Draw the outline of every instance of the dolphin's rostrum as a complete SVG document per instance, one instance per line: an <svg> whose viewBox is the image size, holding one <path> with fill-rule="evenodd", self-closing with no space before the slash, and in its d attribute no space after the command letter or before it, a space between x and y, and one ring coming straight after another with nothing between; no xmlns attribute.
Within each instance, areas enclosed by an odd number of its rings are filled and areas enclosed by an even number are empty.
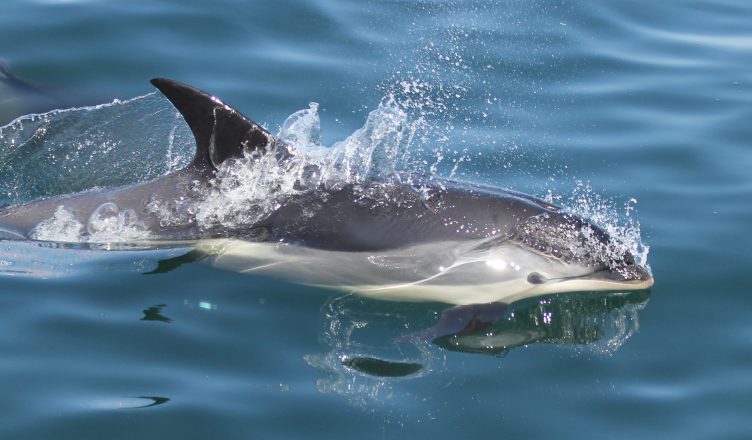
<svg viewBox="0 0 752 440"><path fill-rule="evenodd" d="M59 236L49 236L50 229L63 229L71 240L90 238L107 240L106 232L115 227L132 233L132 240L188 240L227 239L198 247L217 253L216 262L226 267L278 276L298 282L344 288L364 294L394 299L442 301L457 304L508 301L538 294L580 290L630 290L650 287L654 281L648 267L635 261L635 256L618 240L593 223L538 198L512 191L399 173L356 181L296 183L296 189L248 221L206 221L207 216L198 215L198 205L210 195L223 167L245 160L252 164L268 157L283 165L295 157L295 150L231 107L211 95L176 81L158 78L151 81L181 113L196 139L196 155L186 168L144 184L63 196L0 209L0 238L61 240Z"/></svg>

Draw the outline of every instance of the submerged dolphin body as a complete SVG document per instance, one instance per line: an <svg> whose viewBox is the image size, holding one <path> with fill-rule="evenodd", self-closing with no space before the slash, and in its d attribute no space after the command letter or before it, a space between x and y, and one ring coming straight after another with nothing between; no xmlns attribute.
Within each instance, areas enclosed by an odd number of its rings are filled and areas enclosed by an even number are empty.
<svg viewBox="0 0 752 440"><path fill-rule="evenodd" d="M400 300L424 300L463 304L513 300L538 294L585 290L631 290L648 288L654 283L648 267L638 264L622 244L594 224L535 197L507 190L397 174L354 182L341 181L308 185L296 181L296 189L275 202L273 208L252 220L210 221L197 215L197 204L208 199L223 167L241 160L259 161L271 157L282 166L296 156L294 150L237 111L209 94L170 79L151 80L182 114L195 137L197 148L194 160L186 168L144 184L63 196L0 209L0 238L45 239L44 230L61 227L74 237L94 236L115 223L140 233L135 239L170 240L225 239L198 246L214 254L217 264L238 270L265 273L302 283L344 288L368 295Z"/></svg>
<svg viewBox="0 0 752 440"><path fill-rule="evenodd" d="M4 125L19 116L31 113L35 113L47 111L57 108L64 108L65 104L63 100L53 94L22 79L12 74L4 64L0 63L0 126Z"/></svg>

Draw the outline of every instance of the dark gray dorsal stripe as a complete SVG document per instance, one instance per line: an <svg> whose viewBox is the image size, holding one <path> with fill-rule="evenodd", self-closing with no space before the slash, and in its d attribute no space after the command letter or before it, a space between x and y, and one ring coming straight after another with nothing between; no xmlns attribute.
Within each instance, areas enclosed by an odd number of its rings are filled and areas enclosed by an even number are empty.
<svg viewBox="0 0 752 440"><path fill-rule="evenodd" d="M174 106L183 116L192 132L196 141L197 151L192 165L203 170L214 170L227 159L242 157L244 150L264 152L276 143L275 138L259 125L216 98L200 90L173 80L162 78L155 78L150 81Z"/></svg>

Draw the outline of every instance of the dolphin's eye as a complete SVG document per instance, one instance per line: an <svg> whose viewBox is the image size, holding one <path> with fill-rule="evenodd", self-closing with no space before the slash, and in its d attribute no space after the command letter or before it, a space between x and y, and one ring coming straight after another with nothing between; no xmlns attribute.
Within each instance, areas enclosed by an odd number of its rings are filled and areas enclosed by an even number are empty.
<svg viewBox="0 0 752 440"><path fill-rule="evenodd" d="M635 260L633 255L629 252L625 252L624 258L624 262L627 266L631 266L635 265Z"/></svg>
<svg viewBox="0 0 752 440"><path fill-rule="evenodd" d="M545 277L539 273L535 272L531 272L528 276L527 279L528 283L533 284L543 284L545 281Z"/></svg>

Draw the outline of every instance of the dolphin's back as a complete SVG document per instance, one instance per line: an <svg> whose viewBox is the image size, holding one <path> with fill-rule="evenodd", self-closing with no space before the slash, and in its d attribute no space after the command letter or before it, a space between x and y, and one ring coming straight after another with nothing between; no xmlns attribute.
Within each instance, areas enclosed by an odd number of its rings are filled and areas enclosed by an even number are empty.
<svg viewBox="0 0 752 440"><path fill-rule="evenodd" d="M379 251L439 241L456 241L485 238L507 233L516 225L530 217L546 213L556 215L558 208L537 199L502 190L488 191L479 187L465 187L455 184L448 185L444 182L431 198L425 199L410 185L369 186L368 197L363 196L364 189L353 183L333 192L312 192L294 198L258 225L267 239L288 242L321 249L344 251Z"/></svg>

